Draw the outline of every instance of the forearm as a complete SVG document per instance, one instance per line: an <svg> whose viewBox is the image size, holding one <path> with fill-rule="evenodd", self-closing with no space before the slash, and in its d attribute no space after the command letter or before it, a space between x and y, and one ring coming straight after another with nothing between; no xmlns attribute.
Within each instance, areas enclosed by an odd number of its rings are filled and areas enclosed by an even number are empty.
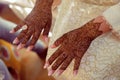
<svg viewBox="0 0 120 80"><path fill-rule="evenodd" d="M5 19L17 24L22 20L20 19L19 19L13 11L9 8L8 4L6 4L0 3L0 16Z"/></svg>
<svg viewBox="0 0 120 80"><path fill-rule="evenodd" d="M52 4L54 0L36 0L36 3L34 4L44 3L47 4L45 3L49 4Z"/></svg>
<svg viewBox="0 0 120 80"><path fill-rule="evenodd" d="M93 24L100 23L98 31L102 31L103 33L113 30L114 32L115 30L117 34L117 31L119 34L120 28L120 3L118 3L118 4L113 6L106 10L103 14L99 16L94 19ZM89 22L88 21L88 23L89 23ZM91 25L91 27L92 27L92 26Z"/></svg>
<svg viewBox="0 0 120 80"><path fill-rule="evenodd" d="M25 18L26 21L28 20L29 22L30 18L31 18L31 21L33 17L36 17L36 19L38 19L38 17L42 16L42 15L46 15L46 17L49 16L51 14L51 10L52 10L52 3L53 3L53 0L36 0L36 2L34 8L32 9L31 13ZM38 21L38 20L35 21L38 22L39 25L40 20ZM28 17L29 17L29 18ZM29 19L29 20L28 19Z"/></svg>
<svg viewBox="0 0 120 80"><path fill-rule="evenodd" d="M35 7L33 8L39 8L44 7L44 8L52 6L54 0L36 0Z"/></svg>

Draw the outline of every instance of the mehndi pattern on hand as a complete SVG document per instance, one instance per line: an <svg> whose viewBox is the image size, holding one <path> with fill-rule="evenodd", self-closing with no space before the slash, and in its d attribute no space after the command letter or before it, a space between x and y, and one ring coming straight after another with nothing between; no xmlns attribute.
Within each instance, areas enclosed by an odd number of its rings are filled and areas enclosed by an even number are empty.
<svg viewBox="0 0 120 80"><path fill-rule="evenodd" d="M55 48L59 46L59 47L46 62L45 66L44 67L44 68L48 68L51 64L51 69L49 71L48 75L52 75L57 69L57 75L61 75L66 69L74 58L75 61L74 62L74 67L73 72L75 76L78 72L78 71L80 64L82 58L85 53L89 47L92 41L96 38L102 34L106 31L108 30L106 29L105 31L99 30L101 26L105 22L107 22L104 19L102 20L98 16L97 18L90 21L81 27L72 31L69 32L65 34L54 42L54 43L51 47L51 48ZM96 19L100 19L101 21L97 21ZM107 24L103 26L108 26Z"/></svg>
<svg viewBox="0 0 120 80"><path fill-rule="evenodd" d="M35 6L31 12L24 20L24 21L17 25L17 27L16 27L12 30L9 32L13 33L21 29L22 29L22 30L15 40L13 42L14 44L18 44L20 41L20 44L18 45L18 49L20 49L25 46L25 45L30 39L30 45L29 43L30 47L29 45L28 50L32 49L35 44L37 41L41 33L43 35L46 40L48 40L48 36L50 28L51 28L52 20L52 14L51 9L53 1L54 0L48 0L50 1L46 0L37 0ZM23 26L27 26L27 27L25 30ZM43 34L42 32L43 30Z"/></svg>

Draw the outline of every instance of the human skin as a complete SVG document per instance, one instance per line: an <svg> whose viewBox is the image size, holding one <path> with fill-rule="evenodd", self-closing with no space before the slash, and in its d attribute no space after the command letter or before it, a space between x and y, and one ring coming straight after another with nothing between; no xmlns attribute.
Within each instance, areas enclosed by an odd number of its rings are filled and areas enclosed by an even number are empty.
<svg viewBox="0 0 120 80"><path fill-rule="evenodd" d="M20 76L21 80L53 80L55 79L51 76L48 76L47 74L47 70L45 69L43 69L43 67L45 59L47 52L47 50L45 44L43 44L43 42L39 40L38 41L35 46L32 50L32 51L27 52L26 49L21 49L23 50L17 51L21 54L19 56L21 58L20 63L20 65L17 64L17 63L19 59L16 59L19 57L17 56L15 55L16 47L15 49L11 48L14 46L9 43L12 43L13 39L20 33L16 33L11 35L9 32L9 29L10 31L13 27L14 29L14 24L11 23L7 21L0 19L0 44L1 42L0 48L2 44L3 45L7 47L4 49L8 48L7 51L8 49L10 53L7 53L14 57L11 58L11 61L10 59L8 60L5 59L6 63L7 62L6 66L7 65L8 68L9 66L10 73L12 74L16 74L13 72L14 70L19 72L20 74L21 75L17 75L15 76ZM22 69L21 70L17 70L20 69L16 67L18 66L22 67ZM3 55L1 59L5 58ZM25 47L27 47L26 45ZM28 54L29 52L29 56ZM7 80L6 78L5 80ZM10 64L8 65L7 64Z"/></svg>
<svg viewBox="0 0 120 80"><path fill-rule="evenodd" d="M7 20L17 24L22 20L18 18L14 12L10 9L8 4L0 3L0 17L1 17Z"/></svg>
<svg viewBox="0 0 120 80"><path fill-rule="evenodd" d="M106 32L110 31L111 29L110 25L107 22L104 18L105 17L100 16L90 21L81 27L72 31L69 32L65 34L54 42L54 43L51 47L51 48L55 48L59 46L59 47L46 62L45 66L44 67L44 68L48 68L51 64L51 69L49 71L48 75L52 75L57 69L57 75L61 75L66 69L73 59L75 60L74 63L74 67L73 72L75 76L78 72L79 66L80 66L80 62L83 56L89 47L92 41L99 36ZM61 68L58 68L59 67Z"/></svg>
<svg viewBox="0 0 120 80"><path fill-rule="evenodd" d="M20 43L17 48L18 49L20 49L24 47L29 40L29 38L30 40L29 47L28 46L28 50L31 50L34 46L38 39L41 33L43 35L46 41L48 40L48 34L51 26L52 20L52 14L51 9L53 1L54 0L37 0L35 5L33 9L29 15L23 20L25 21L23 21L19 24L14 29L10 31L10 33L14 33L15 32L22 28L23 26L27 26L27 29L21 31L21 32L13 42L14 44L18 44L20 41ZM42 30L44 30L43 33L42 32ZM32 37L32 39L30 39L30 38Z"/></svg>
<svg viewBox="0 0 120 80"><path fill-rule="evenodd" d="M58 52L55 52L46 63L45 68L47 64L48 65L52 64L52 63L55 59L59 57L60 54L61 53L61 57L53 64L52 68L49 73L51 75L60 65L61 63L62 65L64 67L60 68L61 69L57 72L60 74L65 70L71 61L75 58L75 64L74 71L75 75L78 71L78 70L80 63L80 61L82 57L89 47L92 41L97 37L105 32L109 31L110 30L107 26L106 28L106 24L108 27L108 23L107 25L105 20L100 18L96 18L96 19L91 21L87 24L83 26L83 27L72 31L67 33L56 41L52 47L56 47L60 45L61 44L60 48L57 50ZM95 28L90 26L98 26ZM62 63L62 61L66 61L63 64ZM89 33L89 29L91 29L90 31ZM21 46L25 46L23 45L25 44L21 45ZM68 58L65 60L63 59ZM87 35L84 34L88 33L87 34ZM81 35L76 35L79 34ZM60 51L61 51L60 53L59 52ZM80 51L80 55L79 53ZM74 53L71 53L72 52Z"/></svg>

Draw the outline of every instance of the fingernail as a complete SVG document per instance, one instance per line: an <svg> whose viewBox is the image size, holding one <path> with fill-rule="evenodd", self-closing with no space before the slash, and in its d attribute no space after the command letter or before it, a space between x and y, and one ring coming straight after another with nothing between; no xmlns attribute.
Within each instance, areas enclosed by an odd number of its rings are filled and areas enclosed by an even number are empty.
<svg viewBox="0 0 120 80"><path fill-rule="evenodd" d="M56 46L54 44L49 47L51 48L55 48Z"/></svg>
<svg viewBox="0 0 120 80"><path fill-rule="evenodd" d="M45 64L44 67L45 70L47 68L47 64Z"/></svg>
<svg viewBox="0 0 120 80"><path fill-rule="evenodd" d="M32 50L34 46L29 46L27 49L27 51L31 51Z"/></svg>
<svg viewBox="0 0 120 80"><path fill-rule="evenodd" d="M54 73L54 69L53 71L52 69L48 71L48 76L50 76Z"/></svg>
<svg viewBox="0 0 120 80"><path fill-rule="evenodd" d="M74 77L75 76L78 74L78 70L75 70L73 73Z"/></svg>
<svg viewBox="0 0 120 80"><path fill-rule="evenodd" d="M48 42L49 41L48 37L45 37L45 42Z"/></svg>
<svg viewBox="0 0 120 80"><path fill-rule="evenodd" d="M25 44L22 44L20 43L17 48L17 50L19 50L25 46Z"/></svg>
<svg viewBox="0 0 120 80"><path fill-rule="evenodd" d="M46 42L50 41L49 40L47 36L43 36L44 41Z"/></svg>
<svg viewBox="0 0 120 80"><path fill-rule="evenodd" d="M18 44L19 43L19 39L17 38L15 38L13 42L13 44Z"/></svg>
<svg viewBox="0 0 120 80"><path fill-rule="evenodd" d="M56 76L60 76L63 72L65 70L59 70L56 72Z"/></svg>
<svg viewBox="0 0 120 80"><path fill-rule="evenodd" d="M13 28L9 33L14 33L15 32Z"/></svg>
<svg viewBox="0 0 120 80"><path fill-rule="evenodd" d="M49 63L47 61L44 66L44 70L45 69L49 67Z"/></svg>

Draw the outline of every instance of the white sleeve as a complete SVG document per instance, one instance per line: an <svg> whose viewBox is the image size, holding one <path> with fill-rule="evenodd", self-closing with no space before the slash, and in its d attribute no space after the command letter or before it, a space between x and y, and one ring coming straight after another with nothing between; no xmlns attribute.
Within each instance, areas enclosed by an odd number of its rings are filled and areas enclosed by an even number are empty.
<svg viewBox="0 0 120 80"><path fill-rule="evenodd" d="M115 31L117 34L120 34L120 3L119 3L115 5L106 10L103 14L104 17L108 22L111 26L114 32ZM119 35L119 36L120 36L120 35Z"/></svg>

